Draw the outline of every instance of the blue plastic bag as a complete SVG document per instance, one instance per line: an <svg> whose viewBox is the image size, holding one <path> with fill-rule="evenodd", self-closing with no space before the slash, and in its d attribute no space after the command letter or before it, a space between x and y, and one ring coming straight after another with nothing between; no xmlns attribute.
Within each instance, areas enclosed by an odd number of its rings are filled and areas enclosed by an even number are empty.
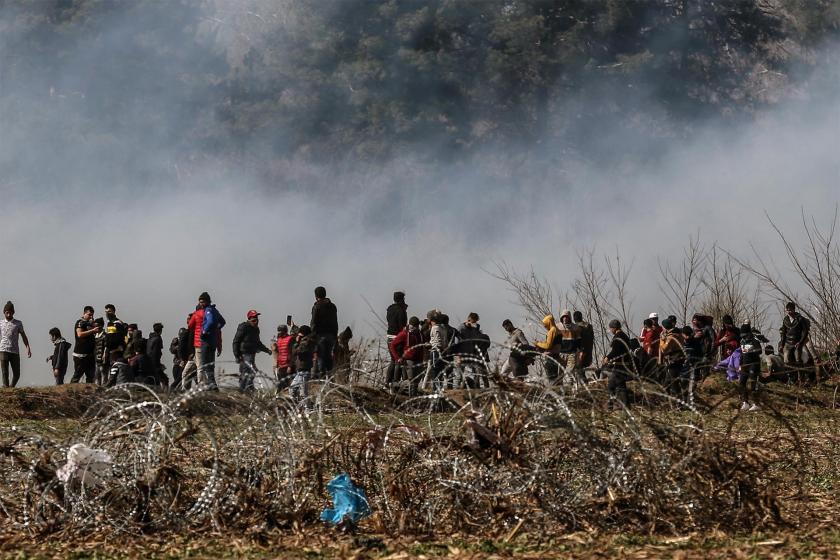
<svg viewBox="0 0 840 560"><path fill-rule="evenodd" d="M342 473L330 481L327 486L333 500L334 508L324 510L320 516L321 520L333 525L338 525L348 520L354 524L365 517L369 516L371 512L365 492L362 488L355 486L348 473Z"/></svg>

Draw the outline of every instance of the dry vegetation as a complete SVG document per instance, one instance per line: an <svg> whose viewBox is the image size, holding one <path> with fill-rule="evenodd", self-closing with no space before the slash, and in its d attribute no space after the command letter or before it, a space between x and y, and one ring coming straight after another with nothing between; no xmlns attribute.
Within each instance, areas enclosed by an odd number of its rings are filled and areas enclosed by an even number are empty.
<svg viewBox="0 0 840 560"><path fill-rule="evenodd" d="M831 381L816 388L769 385L762 413L737 413L734 387L707 379L694 411L679 407L653 385L632 383L635 403L629 412L607 412L605 389L596 382L584 390L550 389L507 382L480 392L451 392L442 398L391 396L372 388L321 385L313 414L301 416L287 399L263 393L247 399L235 393L196 393L169 399L138 387L105 392L82 386L0 392L5 426L0 433L2 550L5 555L56 557L97 555L120 557L225 556L355 557L472 556L478 557L615 556L712 556L835 555L840 549L840 534L836 531L838 471L835 388ZM365 489L374 513L351 531L324 528L317 516L329 503L325 485L334 475L346 471ZM71 444L81 442L109 452L114 466L100 484L60 483L55 476Z"/></svg>

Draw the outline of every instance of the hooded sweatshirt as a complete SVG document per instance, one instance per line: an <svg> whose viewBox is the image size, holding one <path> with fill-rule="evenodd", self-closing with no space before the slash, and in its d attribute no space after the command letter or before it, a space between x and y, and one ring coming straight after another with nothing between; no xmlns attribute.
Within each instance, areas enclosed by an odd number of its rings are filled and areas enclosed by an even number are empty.
<svg viewBox="0 0 840 560"><path fill-rule="evenodd" d="M547 351L553 351L554 346L556 345L559 337L559 331L555 322L553 315L546 315L543 320L543 324L547 331L545 341L536 342L536 346L541 349Z"/></svg>
<svg viewBox="0 0 840 560"><path fill-rule="evenodd" d="M581 334L579 326L572 322L572 313L568 310L563 310L560 318L561 320L557 327L560 336L558 352L563 353L571 353L575 352L579 349L581 341ZM568 326L562 321L567 316L569 320Z"/></svg>

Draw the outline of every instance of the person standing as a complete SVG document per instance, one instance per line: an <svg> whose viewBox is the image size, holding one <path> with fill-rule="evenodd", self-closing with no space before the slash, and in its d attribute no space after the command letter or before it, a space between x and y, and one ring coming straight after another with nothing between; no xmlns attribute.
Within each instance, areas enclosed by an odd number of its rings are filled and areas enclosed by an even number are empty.
<svg viewBox="0 0 840 560"><path fill-rule="evenodd" d="M604 367L608 369L608 376L609 408L612 408L613 403L616 399L624 407L628 406L627 383L628 370L632 367L631 360L630 340L627 334L623 331L619 320L614 319L609 322L609 330L613 336L609 351L603 360Z"/></svg>
<svg viewBox="0 0 840 560"><path fill-rule="evenodd" d="M283 324L278 326L277 331L277 337L275 343L276 352L275 371L275 377L278 390L282 390L290 384L292 375L295 369L293 355L295 336L289 334L289 329L288 325Z"/></svg>
<svg viewBox="0 0 840 560"><path fill-rule="evenodd" d="M325 287L320 286L315 288L314 292L316 300L312 307L310 327L317 346L317 370L320 375L325 376L329 374L333 367L333 353L338 334L337 306L327 297Z"/></svg>
<svg viewBox="0 0 840 560"><path fill-rule="evenodd" d="M104 319L101 317L94 320L94 324L97 328L97 332L94 336L94 349L96 370L95 371L95 380L97 385L105 386L108 383L109 377L106 336Z"/></svg>
<svg viewBox="0 0 840 560"><path fill-rule="evenodd" d="M200 381L204 382L210 390L217 391L218 387L215 378L215 358L221 356L222 350L222 329L226 323L223 317L216 308L207 292L203 292L199 295L197 308L190 319L188 325L188 329L194 329L195 335L194 341L196 366L200 377Z"/></svg>
<svg viewBox="0 0 840 560"><path fill-rule="evenodd" d="M405 302L405 296L404 292L398 291L393 294L394 303L388 306L386 313L387 332L386 337L387 346L390 346L391 342L404 330L407 324L407 306ZM398 362L392 359L386 371L386 386L392 387L394 383L398 382L400 368Z"/></svg>
<svg viewBox="0 0 840 560"><path fill-rule="evenodd" d="M302 325L299 329L296 339L293 346L293 355L295 362L295 375L289 389L290 396L298 405L308 410L309 406L308 398L309 392L309 380L310 372L314 364L314 354L316 346L310 326Z"/></svg>
<svg viewBox="0 0 840 560"><path fill-rule="evenodd" d="M581 342L581 335L580 330L577 325L572 322L572 313L567 309L561 312L560 323L557 325L559 336L558 342L559 346L558 352L566 373L570 373L574 372L575 376L579 382L585 383L586 379L581 377L581 372L578 368L577 360L580 354Z"/></svg>
<svg viewBox="0 0 840 560"><path fill-rule="evenodd" d="M662 381L670 394L679 398L681 394L680 385L680 376L685 363L684 337L681 330L677 328L675 320L668 316L661 324L664 329L659 341L658 350L658 363L664 368Z"/></svg>
<svg viewBox="0 0 840 560"><path fill-rule="evenodd" d="M553 384L557 382L559 377L559 363L560 357L557 350L559 346L560 334L553 315L548 314L543 318L543 325L546 330L545 340L536 342L535 348L546 355L545 364L545 373L549 384Z"/></svg>
<svg viewBox="0 0 840 560"><path fill-rule="evenodd" d="M0 322L0 367L4 387L16 387L20 377L20 362L19 339L22 339L27 351L27 357L31 359L31 348L22 322L14 318L15 310L13 303L9 300L3 308L4 318ZM9 374L10 367L12 371L12 377L10 381Z"/></svg>
<svg viewBox="0 0 840 560"><path fill-rule="evenodd" d="M463 379L463 383L470 388L479 388L483 382L488 381L484 365L487 361L480 347L484 337L479 324L480 316L474 312L470 312L467 319L460 327L458 331L459 344L455 350L458 355L456 359ZM456 379L456 388L460 388L460 381ZM484 384L489 387L489 382Z"/></svg>
<svg viewBox="0 0 840 560"><path fill-rule="evenodd" d="M169 346L169 353L173 356L172 373L173 376L170 388L174 391L180 389L182 385L182 375L183 369L182 362L179 351L180 345L180 340L182 333L186 331L186 327L181 327L177 336L172 339Z"/></svg>
<svg viewBox="0 0 840 560"><path fill-rule="evenodd" d="M153 324L152 330L147 340L147 353L152 362L154 368L157 373L156 376L160 384L164 387L169 387L168 378L164 373L164 367L162 362L163 350L163 341L162 337L163 325L159 322Z"/></svg>
<svg viewBox="0 0 840 560"><path fill-rule="evenodd" d="M85 383L94 383L96 372L95 335L102 330L93 323L94 310L93 306L85 306L81 318L75 323L74 328L75 343L73 349L74 372L70 383L78 383L84 375Z"/></svg>
<svg viewBox="0 0 840 560"><path fill-rule="evenodd" d="M810 329L810 323L807 318L798 313L794 302L788 302L785 307L785 314L780 331L780 340L779 345L780 353L783 357L786 365L794 367L798 367L803 365L803 352L809 339Z"/></svg>
<svg viewBox="0 0 840 560"><path fill-rule="evenodd" d="M756 390L757 383L761 368L762 346L749 324L744 323L740 329L740 347L742 355L741 359L739 381L739 393L742 401L741 410L753 412L759 410L759 406L752 398Z"/></svg>
<svg viewBox="0 0 840 560"><path fill-rule="evenodd" d="M110 360L113 352L119 350L125 362L125 355L124 355L127 332L127 326L116 315L116 310L114 304L106 304L104 321L105 323L105 351L103 354L107 360L106 369L110 370Z"/></svg>
<svg viewBox="0 0 840 560"><path fill-rule="evenodd" d="M257 352L263 352L271 354L271 350L263 344L260 338L259 319L260 313L252 309L247 312L246 321L239 324L232 343L234 357L239 366L239 392L254 391L254 378L258 370L255 363L255 356Z"/></svg>
<svg viewBox="0 0 840 560"><path fill-rule="evenodd" d="M594 329L591 323L584 320L581 311L574 311L573 316L573 322L578 328L580 336L580 345L577 362L578 378L585 380L585 369L591 366L593 361L594 339Z"/></svg>
<svg viewBox="0 0 840 560"><path fill-rule="evenodd" d="M195 341L195 331L190 325L194 312L187 315L187 327L179 329L179 346L178 350L181 363L181 388L187 390L191 388L192 381L197 379L199 360L196 356Z"/></svg>
<svg viewBox="0 0 840 560"><path fill-rule="evenodd" d="M393 361L398 364L396 371L402 374L394 379L388 389L394 394L400 379L408 381L410 394L413 395L417 393L421 374L421 367L424 350L424 343L420 328L419 318L411 317L407 325L389 344L388 349Z"/></svg>
<svg viewBox="0 0 840 560"><path fill-rule="evenodd" d="M46 359L51 365L52 372L55 379L56 385L63 385L68 366L68 355L71 345L61 335L60 330L56 327L49 329L49 334L54 347L54 353Z"/></svg>
<svg viewBox="0 0 840 560"><path fill-rule="evenodd" d="M659 345L661 336L663 332L663 327L659 325L658 312L652 312L644 322L644 327L641 333L640 337L644 351L651 358L658 358L659 354Z"/></svg>

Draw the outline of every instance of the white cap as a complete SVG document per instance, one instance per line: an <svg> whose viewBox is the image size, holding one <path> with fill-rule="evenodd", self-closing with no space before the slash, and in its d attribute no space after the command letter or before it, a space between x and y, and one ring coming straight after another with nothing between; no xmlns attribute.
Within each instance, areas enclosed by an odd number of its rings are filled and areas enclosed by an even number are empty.
<svg viewBox="0 0 840 560"><path fill-rule="evenodd" d="M658 313L656 312L651 312L648 318L651 319L658 319Z"/></svg>

